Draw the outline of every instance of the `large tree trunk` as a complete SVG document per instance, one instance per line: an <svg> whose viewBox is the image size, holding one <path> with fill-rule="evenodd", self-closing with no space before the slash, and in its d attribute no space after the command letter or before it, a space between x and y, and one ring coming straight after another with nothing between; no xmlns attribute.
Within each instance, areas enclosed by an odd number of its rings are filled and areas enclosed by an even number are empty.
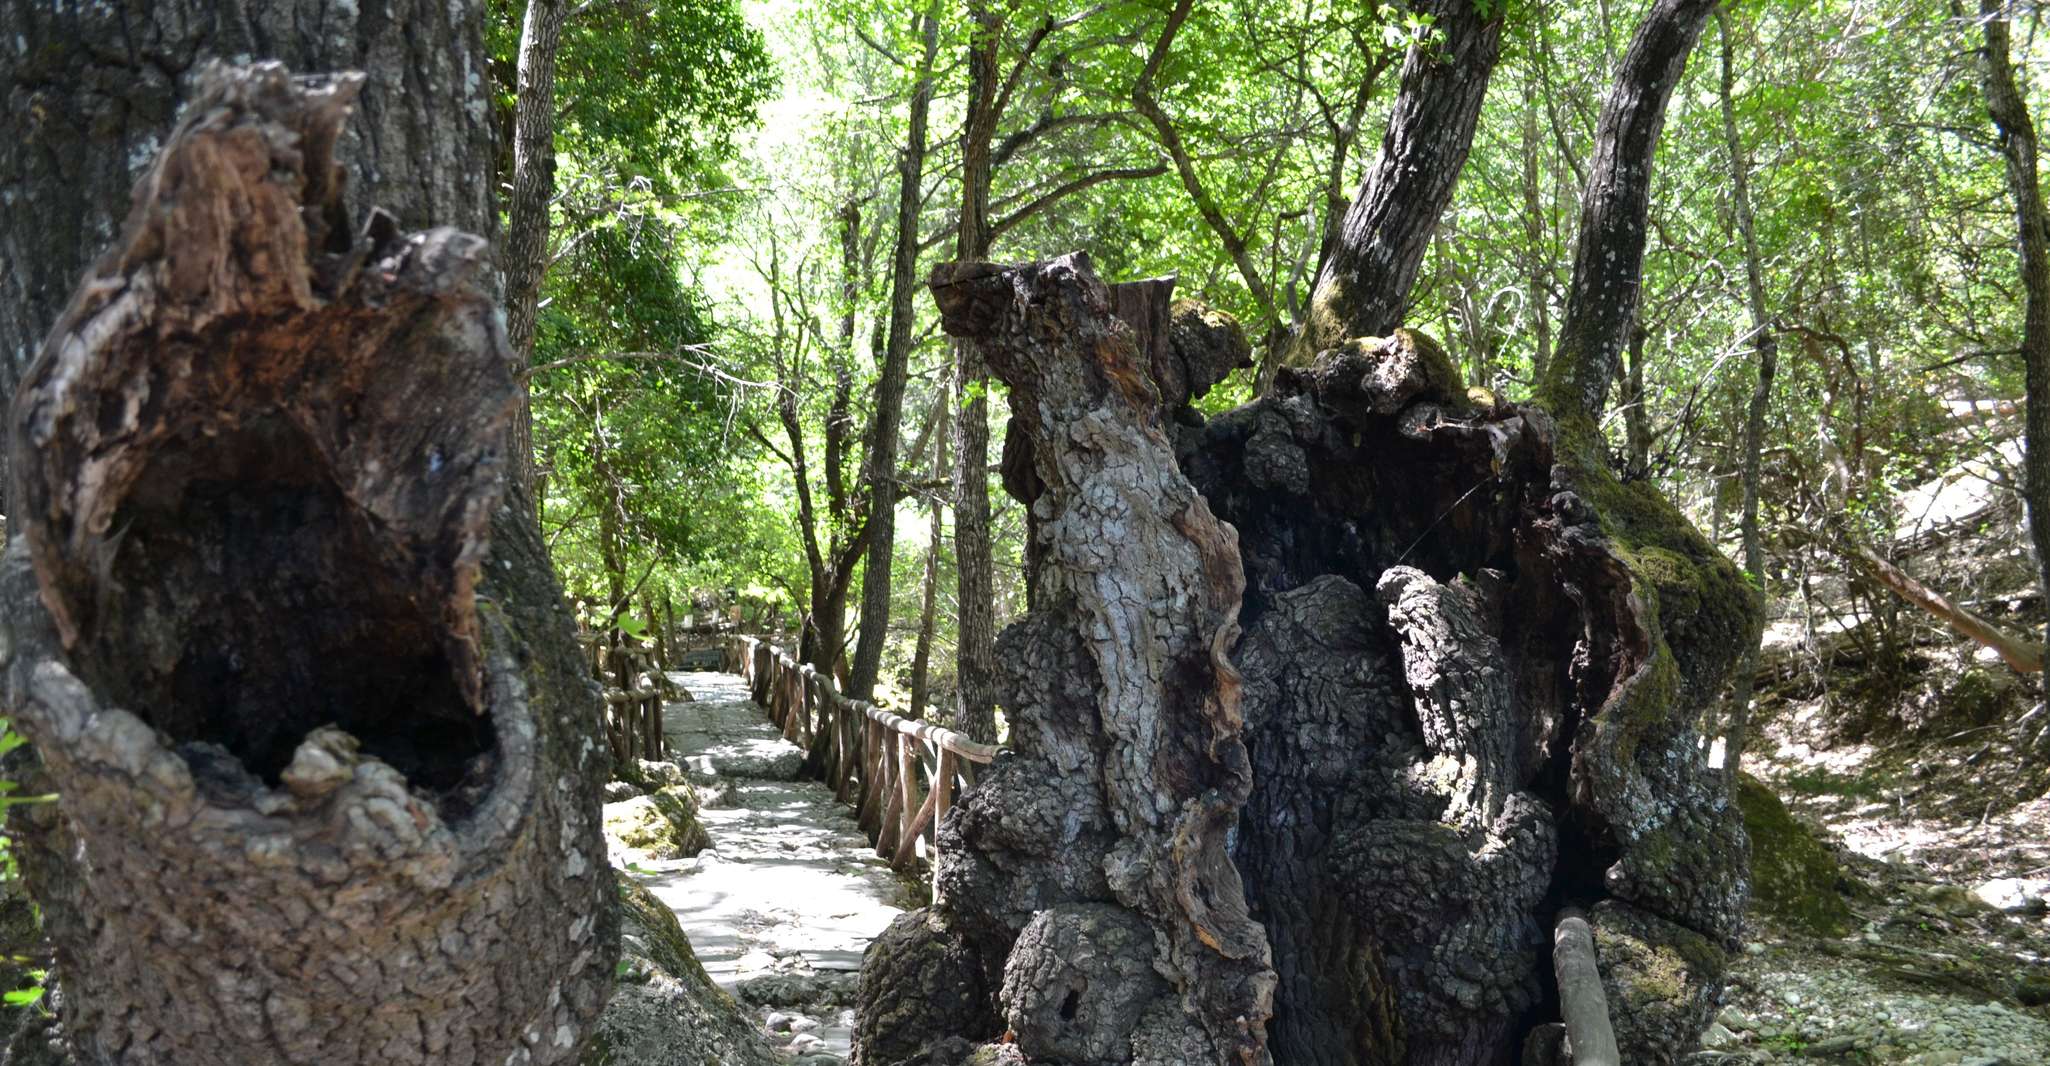
<svg viewBox="0 0 2050 1066"><path fill-rule="evenodd" d="M866 461L866 482L870 491L868 545L859 618L859 635L850 674L849 694L862 700L872 700L887 639L893 584L898 461L903 405L915 324L916 264L920 233L919 222L929 114L933 88L932 71L938 51L938 21L934 12L926 11L919 20L923 44L918 78L911 98L906 145L899 160L900 181L892 271L889 333L878 379Z"/></svg>
<svg viewBox="0 0 2050 1066"><path fill-rule="evenodd" d="M2039 182L2037 136L2025 99L2016 83L2010 53L2010 24L2005 5L1997 0L1980 0L1984 37L1984 89L1991 118L2000 132L2009 193L2014 202L2018 227L2019 269L2025 295L2024 324L2021 342L2028 402L2026 406L2023 491L2027 503L2029 527L2036 554L2040 586L2050 595L2050 215L2046 213Z"/></svg>
<svg viewBox="0 0 2050 1066"><path fill-rule="evenodd" d="M24 867L57 949L65 1036L84 1063L574 1062L609 992L617 949L614 890L597 817L604 762L593 695L535 529L505 497L504 431L519 394L514 362L498 324L484 240L449 228L403 235L388 215L350 211L337 143L360 77L292 79L276 65L201 74L194 104L140 184L124 235L80 287L13 404L15 539L0 566L8 709L34 741L62 803L25 840ZM465 176L422 169L427 187L463 185ZM398 187L414 212L436 197ZM449 155L423 152L399 171Z"/></svg>
<svg viewBox="0 0 2050 1066"><path fill-rule="evenodd" d="M302 70L362 69L369 77L343 141L342 156L365 161L387 207L404 230L447 224L490 238L497 236L489 174L491 151L481 5L401 0L372 5L342 0L117 0L103 3L50 4L13 0L0 6L0 99L6 108L0 153L0 406L5 404L94 256L112 240L128 209L130 188L153 156L207 58L260 55ZM354 218L369 206L367 182L346 194Z"/></svg>
<svg viewBox="0 0 2050 1066"><path fill-rule="evenodd" d="M1263 1061L1266 1049L1216 1042L1199 1001L1174 1019L1194 1042L1135 1026L1170 989L1091 956L1053 965L1069 937L1175 944L1176 929L1135 890L1154 861L1118 802L1131 788L1117 707L1149 707L1146 688L1101 665L1125 653L1145 657L1176 708L1205 677L1238 678L1251 790L1172 764L1162 772L1235 815L1234 873L1267 944L1219 936L1241 991L1275 985L1262 1040L1279 1063L1481 1063L1504 1061L1532 1023L1558 1014L1547 933L1563 907L1588 908L1627 1062L1673 1063L1711 1012L1745 897L1742 829L1692 731L1756 624L1739 574L1645 483L1617 484L1604 465L1566 448L1541 410L1468 407L1452 364L1417 334L1353 343L1278 378L1269 396L1200 427L1184 413L1170 431L1196 496L1136 452L1168 427L1155 387L1111 353L1110 300L1076 259L953 277L938 288L949 328L985 337L1012 386L1037 475L1042 595L1028 618L1005 633L1001 694L1015 711L1016 758L999 765L944 824L939 904L898 923L863 971L863 1063L894 1064L941 1035L973 1044L1010 1029L1026 1055L1082 1063ZM1172 581L1139 545L1178 545L1207 528L1211 508L1235 530L1244 635L1231 644L1231 672L1175 644L1173 629L1087 608L1095 588L1126 589L1133 610ZM921 1009L892 1008L919 981L952 990ZM1187 898L1237 906L1216 870ZM1199 747L1234 766L1240 741L1225 729ZM1036 351L1034 377L1009 378L1018 351ZM1182 579L1196 600L1222 596L1208 580ZM1073 414L1051 395L1087 396L1096 405ZM1115 534L1089 521L1096 507L1121 517ZM1255 956L1271 951L1274 977L1253 973ZM1648 576L1631 569L1638 558L1661 560Z"/></svg>
<svg viewBox="0 0 2050 1066"><path fill-rule="evenodd" d="M1401 323L1403 308L1439 219L1449 202L1469 151L1490 77L1499 56L1504 17L1499 5L1486 17L1475 0L1424 0L1416 6L1430 18L1433 36L1410 47L1379 155L1344 218L1337 243L1320 268L1307 319L1290 360L1301 363L1351 337L1384 335Z"/></svg>
<svg viewBox="0 0 2050 1066"><path fill-rule="evenodd" d="M1075 1063L1267 1063L1264 1028L1273 986L1265 935L1250 919L1226 843L1251 781L1240 729L1238 677L1226 658L1244 585L1234 538L1177 470L1142 344L1114 312L1110 293L1080 254L1027 268L966 264L936 270L933 285L948 333L974 341L1011 390L1012 412L1031 442L1042 569L1033 610L1004 633L1000 692L1013 717L1012 750L946 819L936 908L903 916L879 944L863 974L858 1061L874 1065L921 1060L929 1047L992 1041L1008 1028L1026 1059Z"/></svg>

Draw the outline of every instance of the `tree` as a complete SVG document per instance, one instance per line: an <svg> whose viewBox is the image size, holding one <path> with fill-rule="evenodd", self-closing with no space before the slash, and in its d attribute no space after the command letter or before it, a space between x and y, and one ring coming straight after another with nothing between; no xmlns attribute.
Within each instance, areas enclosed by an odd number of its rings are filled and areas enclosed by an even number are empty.
<svg viewBox="0 0 2050 1066"><path fill-rule="evenodd" d="M1356 199L1350 205L1318 273L1307 322L1297 343L1302 361L1351 337L1384 335L1402 322L1405 302L1470 149L1483 100L1500 51L1503 11L1472 0L1429 0L1421 5L1418 38L1410 47L1379 154Z"/></svg>
<svg viewBox="0 0 2050 1066"><path fill-rule="evenodd" d="M531 356L541 286L547 263L551 205L555 189L555 67L562 31L570 12L569 0L528 0L519 43L513 144L513 170L506 243L507 333L514 352L523 359ZM531 399L527 400L515 418L512 451L517 461L517 472L529 496L535 491Z"/></svg>
<svg viewBox="0 0 2050 1066"><path fill-rule="evenodd" d="M448 227L405 235L382 213L359 224L346 205L338 145L360 75L293 79L277 64L202 72L193 103L142 180L123 236L78 291L15 399L17 536L0 568L8 641L8 710L33 740L62 803L27 839L22 862L57 949L66 1039L81 1062L292 1062L317 1057L404 1062L574 1062L612 988L618 914L597 815L605 764L591 692L529 511L504 497L503 435L518 398L516 364L499 329L484 240ZM443 162L481 165L488 136L439 145ZM458 68L475 27L439 45ZM440 111L441 98L412 96L420 112Z"/></svg>
<svg viewBox="0 0 2050 1066"><path fill-rule="evenodd" d="M1758 626L1757 604L1740 575L1647 481L1618 482L1587 414L1470 401L1457 370L1431 340L1410 330L1343 341L1304 365L1282 367L1262 398L1205 422L1147 353L1160 333L1122 295L1154 284L1101 287L1079 257L1025 266L943 268L934 285L949 331L979 336L1008 384L1040 478L1042 599L1004 635L998 692L1012 712L1015 758L993 768L944 825L938 903L895 923L863 969L861 1001L902 1003L911 981L949 990L923 1010L871 1011L858 1038L863 1063L893 1064L937 1033L975 1044L1009 1033L1025 1056L1109 1065L1163 1048L1187 1062L1488 1063L1513 1057L1552 977L1546 929L1585 910L1627 1062L1676 1063L1713 1009L1745 896L1742 828L1693 728ZM1662 108L1681 64L1621 64L1607 135L1644 130L1642 108ZM1644 201L1655 135L1599 147L1632 190L1589 186L1589 201ZM1711 6L1660 3L1648 14L1631 54L1697 33ZM1070 943L1160 944L1165 955L1129 968L1126 949L1078 955ZM1182 817L1164 850L1135 798ZM1168 434L1184 478L1159 477L1146 453ZM1626 224L1583 246L1628 253ZM1173 609L1147 605L1158 588L1190 589ZM1235 550L1213 551L1209 530L1235 529ZM1164 904L1159 878L1193 870ZM1583 362L1602 349L1580 345L1554 359ZM1199 610L1205 621L1186 634L1176 612ZM1228 854L1211 848L1220 827L1236 837ZM1133 738L1167 737L1165 748L1136 750ZM1117 514L1115 538L1091 523ZM1349 227L1340 241L1376 239Z"/></svg>
<svg viewBox="0 0 2050 1066"><path fill-rule="evenodd" d="M1765 559L1759 518L1761 469L1766 417L1777 367L1778 340L1766 306L1763 270L1749 190L1749 160L1736 124L1734 98L1734 44L1727 10L1716 10L1721 50L1720 100L1731 173L1731 192L1736 224L1742 241L1747 302L1757 359L1756 381L1746 407L1742 463L1743 499L1740 524L1744 568L1748 579L1763 586ZM1724 729L1725 748L1724 767L1733 778L1739 770L1747 738L1758 660L1758 647L1748 647L1733 679L1731 699Z"/></svg>
<svg viewBox="0 0 2050 1066"><path fill-rule="evenodd" d="M1647 13L1619 67L1613 87L1605 98L1584 190L1572 280L1559 340L1560 350L1539 387L1539 396L1563 422L1598 420L1638 319L1650 198L1650 165L1664 122L1667 103L1714 3L1710 0L1657 0Z"/></svg>
<svg viewBox="0 0 2050 1066"><path fill-rule="evenodd" d="M919 221L927 143L927 128L933 90L933 68L938 52L938 18L930 9L918 17L921 56L910 103L906 141L899 160L899 190L890 283L889 322L885 352L876 387L875 416L867 439L864 476L871 494L869 540L864 573L857 648L850 674L849 695L872 700L888 633L895 545L895 513L899 492L897 469L899 440L915 323L916 270L920 236Z"/></svg>
<svg viewBox="0 0 2050 1066"><path fill-rule="evenodd" d="M2009 197L2014 205L2025 313L2020 346L2026 380L2026 407L2023 491L2027 504L2029 529L2037 560L2039 586L2050 595L2050 214L2045 211L2038 175L2038 140L2026 101L2015 80L2010 52L2010 16L2000 0L1981 0L1980 15L1984 33L1983 84L1988 112L1999 132Z"/></svg>
<svg viewBox="0 0 2050 1066"><path fill-rule="evenodd" d="M0 213L0 294L0 401L8 400L97 251L116 235L132 185L182 104L185 78L210 56L263 55L300 70L362 69L371 75L350 124L350 139L377 145L382 188L410 190L387 206L404 230L449 223L491 239L497 234L488 181L443 179L455 161L488 160L491 130L470 120L469 106L482 106L481 54L470 7L407 1L371 15L329 0L282 0L250 5L244 17L230 17L209 5L135 1L59 8L10 4L0 15L0 29L14 46L0 61L0 92L6 95L10 135L0 147L0 188L7 195L7 210ZM418 108L403 85L433 88L448 107ZM136 41L135 25L149 26L149 47L98 48L95 41ZM361 218L369 205L370 189L349 189L349 209ZM299 26L327 26L322 34L299 33ZM84 90L88 86L121 86L118 93Z"/></svg>
<svg viewBox="0 0 2050 1066"><path fill-rule="evenodd" d="M953 473L957 572L957 728L980 741L995 741L995 639L988 491L989 439L986 371L972 339L956 339L954 380L961 394L954 406L955 469ZM992 11L986 0L969 0L971 31L968 54L969 95L961 138L962 198L957 224L955 258L962 264L986 259L993 236L988 216L992 167L992 143L1015 79L998 80L1003 19Z"/></svg>

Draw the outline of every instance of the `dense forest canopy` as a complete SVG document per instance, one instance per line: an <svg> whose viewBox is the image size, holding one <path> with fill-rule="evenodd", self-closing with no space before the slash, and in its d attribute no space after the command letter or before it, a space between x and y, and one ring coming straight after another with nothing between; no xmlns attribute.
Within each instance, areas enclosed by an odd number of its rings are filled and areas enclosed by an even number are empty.
<svg viewBox="0 0 2050 1066"><path fill-rule="evenodd" d="M835 419L866 432L888 324L899 168L929 15L936 34L932 103L916 212L918 271L953 254L973 12L947 7L778 3L743 6L655 5L629 19L609 4L572 17L564 40L554 240L534 361L545 525L572 588L597 603L616 579L673 597L739 591L794 618L810 606L792 442L777 405L794 400L820 553L859 534L862 448L829 444ZM1790 573L1799 531L1842 509L1868 540L1890 536L1888 498L1981 447L1974 435L1948 432L1956 407L2020 397L2021 286L1997 130L1986 120L1976 23L1932 3L1738 5L1709 27L1673 97L1654 174L1639 328L1603 424L1620 469L1661 484L1711 537L1737 555L1746 408L1755 380L1744 240L1732 199L1733 146L1746 170L1765 311L1781 352L1767 408L1762 519L1772 577ZM1107 279L1178 275L1179 291L1237 316L1264 365L1304 317L1324 247L1377 152L1406 48L1434 34L1429 17L1399 6L1231 3L1172 10L1153 4L1005 6L989 30L1005 92L991 165L991 256L1023 261L1086 247ZM1402 321L1439 339L1471 385L1522 401L1557 345L1581 195L1602 96L1638 17L1637 5L1512 3L1468 161L1430 243ZM929 303L919 300L902 409L905 431L886 684L907 691L932 515L947 522L935 419L960 400ZM999 493L995 512L998 615L1022 609L1022 515ZM1200 401L1216 412L1252 396L1262 371L1249 367ZM937 648L949 648L953 559L941 537ZM2043 68L2030 14L2014 39L2024 86ZM496 9L494 45L509 64L520 11Z"/></svg>

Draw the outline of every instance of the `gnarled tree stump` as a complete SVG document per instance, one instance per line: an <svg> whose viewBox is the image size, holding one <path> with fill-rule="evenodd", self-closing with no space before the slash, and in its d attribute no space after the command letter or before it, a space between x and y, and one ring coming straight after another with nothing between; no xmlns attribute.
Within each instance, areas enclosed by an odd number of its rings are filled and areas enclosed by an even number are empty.
<svg viewBox="0 0 2050 1066"><path fill-rule="evenodd" d="M62 802L24 860L58 954L64 1030L84 1063L562 1063L576 1058L612 985L618 918L598 817L604 762L596 703L536 532L505 502L505 426L520 393L498 310L479 285L485 241L450 229L400 235L388 217L350 218L334 146L361 76L294 78L275 65L212 69L141 183L123 236L84 281L16 397L12 421L17 538L0 565L7 705L36 745Z"/></svg>
<svg viewBox="0 0 2050 1066"><path fill-rule="evenodd" d="M1746 895L1742 825L1692 728L1758 623L1757 603L1734 569L1649 484L1618 484L1587 444L1562 438L1544 410L1468 399L1451 362L1420 333L1356 339L1280 372L1269 395L1206 423L1153 380L1084 256L1031 265L943 267L933 283L949 333L976 338L1012 391L1015 434L1035 476L1006 479L1033 497L1037 594L1031 614L1004 634L1002 698L1015 746L942 824L941 902L904 918L863 970L860 1060L872 1066L918 1061L944 1035L971 1045L1011 1033L1025 1059L1072 1063L1478 1064L1512 1061L1530 1029L1560 1016L1550 932L1561 913L1587 911L1624 1062L1672 1063L1708 1020ZM905 1005L932 974L962 993L925 1012Z"/></svg>

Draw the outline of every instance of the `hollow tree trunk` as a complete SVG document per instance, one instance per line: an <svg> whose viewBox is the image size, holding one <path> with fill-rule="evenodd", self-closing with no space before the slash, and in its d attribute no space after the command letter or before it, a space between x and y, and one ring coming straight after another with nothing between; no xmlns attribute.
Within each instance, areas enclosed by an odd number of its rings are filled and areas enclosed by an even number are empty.
<svg viewBox="0 0 2050 1066"><path fill-rule="evenodd" d="M1301 363L1351 337L1384 335L1401 323L1402 311L1437 224L1450 199L1470 149L1483 99L1499 54L1504 19L1498 4L1488 16L1474 0L1426 0L1417 5L1430 19L1434 37L1410 47L1379 154L1343 220L1336 243L1320 268L1308 315L1290 361Z"/></svg>
<svg viewBox="0 0 2050 1066"><path fill-rule="evenodd" d="M401 0L372 5L346 0L117 0L86 4L42 4L19 0L0 5L0 99L6 136L0 138L0 403L5 405L93 258L114 239L128 210L130 189L159 146L206 59L241 55L278 59L299 70L363 70L369 79L344 136L342 154L372 166L382 203L404 230L447 224L494 239L497 224L487 180L491 148L480 4ZM370 190L362 184L345 194L351 212L362 218ZM8 483L0 455L0 491Z"/></svg>
<svg viewBox="0 0 2050 1066"><path fill-rule="evenodd" d="M336 149L360 76L295 79L268 65L201 74L192 106L141 183L125 233L79 289L13 404L15 539L0 564L7 709L34 741L62 802L25 842L23 865L57 950L65 1037L83 1063L558 1063L575 1061L609 992L617 949L614 889L596 816L604 767L594 700L536 530L505 497L504 435L518 383L487 284L487 243L451 228L403 235L388 215L351 212Z"/></svg>

